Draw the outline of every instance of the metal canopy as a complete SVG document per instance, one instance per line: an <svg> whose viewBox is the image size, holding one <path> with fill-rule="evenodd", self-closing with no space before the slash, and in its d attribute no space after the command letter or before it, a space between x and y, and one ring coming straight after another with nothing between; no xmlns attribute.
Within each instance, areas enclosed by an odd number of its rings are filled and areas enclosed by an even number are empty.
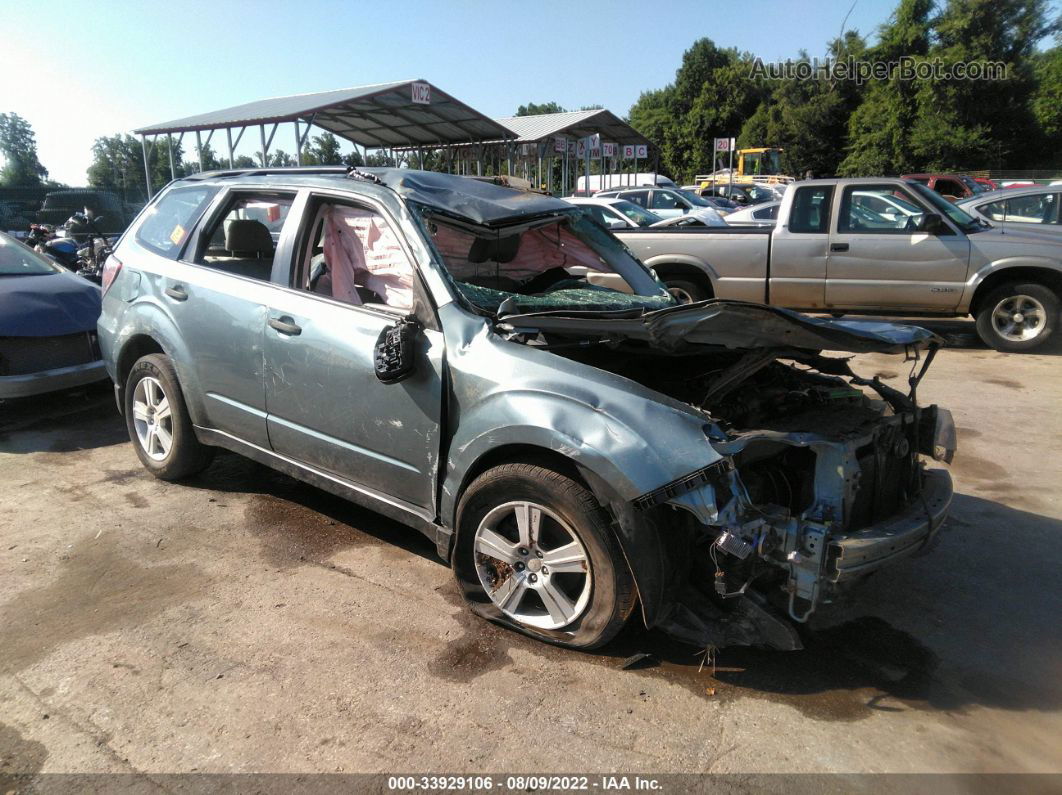
<svg viewBox="0 0 1062 795"><path fill-rule="evenodd" d="M599 133L602 140L621 144L651 144L651 142L628 124L606 109L592 110L510 117L495 119L499 124L503 125L515 134L517 143L528 143L541 141L555 135L561 135L573 138L581 138Z"/></svg>
<svg viewBox="0 0 1062 795"><path fill-rule="evenodd" d="M374 148L441 145L512 138L510 130L423 80L404 81L267 99L145 127L134 131L142 136L235 128L289 122L312 124L362 146ZM427 85L427 94L418 92L418 87Z"/></svg>

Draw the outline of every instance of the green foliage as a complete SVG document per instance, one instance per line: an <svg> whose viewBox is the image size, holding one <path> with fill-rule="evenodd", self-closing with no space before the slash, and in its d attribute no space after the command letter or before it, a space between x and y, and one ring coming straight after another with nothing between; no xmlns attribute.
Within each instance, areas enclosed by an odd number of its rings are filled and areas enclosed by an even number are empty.
<svg viewBox="0 0 1062 795"><path fill-rule="evenodd" d="M525 116L555 113L567 112L565 108L553 101L543 103L539 104L532 102L519 106L515 115L518 116Z"/></svg>
<svg viewBox="0 0 1062 795"><path fill-rule="evenodd" d="M111 190L126 200L144 200L146 191L142 142L131 135L121 133L96 139L92 148L93 160L87 171L88 184L93 187ZM148 159L153 189L157 190L172 180L166 138L161 136L152 148ZM175 140L173 144L175 177L179 178L187 175L186 163L182 163L182 145Z"/></svg>
<svg viewBox="0 0 1062 795"><path fill-rule="evenodd" d="M886 64L909 58L912 64L1002 63L1007 68L1003 79L904 79L895 71L889 79L845 80L818 73L808 81L753 76L752 55L718 47L709 39L699 39L684 54L672 84L642 93L630 110L628 122L658 146L661 170L682 181L713 169L713 138L736 136L738 147L775 146L784 148L783 166L789 174L850 175L898 174L912 171L1044 167L1062 163L1062 53L1059 46L1037 53L1037 44L1060 27L1045 0L900 0L889 20L877 32L876 42L871 48L857 32L849 31L828 44L825 52L833 62L851 59ZM796 60L815 64L806 52Z"/></svg>
<svg viewBox="0 0 1062 795"><path fill-rule="evenodd" d="M340 151L340 145L338 140L331 132L324 132L320 135L314 136L311 145L304 146L302 156L302 165L343 165L344 157Z"/></svg>
<svg viewBox="0 0 1062 795"><path fill-rule="evenodd" d="M38 158L35 136L31 126L27 121L16 113L0 113L0 152L6 162L0 172L0 186L11 187L32 187L39 186L47 179L48 171L40 162Z"/></svg>
<svg viewBox="0 0 1062 795"><path fill-rule="evenodd" d="M1062 148L1059 144L1062 140L1062 46L1056 46L1036 56L1033 61L1034 78L1036 86L1031 101L1032 112L1041 137L1038 148L1045 161L1045 165L1062 166Z"/></svg>

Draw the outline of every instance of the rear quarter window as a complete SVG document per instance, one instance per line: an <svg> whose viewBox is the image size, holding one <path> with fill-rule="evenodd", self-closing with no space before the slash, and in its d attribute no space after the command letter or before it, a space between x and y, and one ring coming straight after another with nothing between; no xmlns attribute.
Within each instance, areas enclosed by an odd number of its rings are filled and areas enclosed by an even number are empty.
<svg viewBox="0 0 1062 795"><path fill-rule="evenodd" d="M174 187L149 208L135 235L137 242L159 255L173 260L178 257L194 225L218 189L210 186Z"/></svg>

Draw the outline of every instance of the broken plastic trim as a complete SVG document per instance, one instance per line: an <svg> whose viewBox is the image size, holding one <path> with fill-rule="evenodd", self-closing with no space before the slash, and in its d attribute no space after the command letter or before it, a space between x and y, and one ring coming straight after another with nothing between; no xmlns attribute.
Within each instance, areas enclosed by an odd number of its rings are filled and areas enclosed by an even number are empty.
<svg viewBox="0 0 1062 795"><path fill-rule="evenodd" d="M639 510L646 510L669 501L681 495L695 490L706 484L711 484L717 494L729 483L728 475L734 468L732 462L728 459L722 459L653 490L634 499L632 504Z"/></svg>

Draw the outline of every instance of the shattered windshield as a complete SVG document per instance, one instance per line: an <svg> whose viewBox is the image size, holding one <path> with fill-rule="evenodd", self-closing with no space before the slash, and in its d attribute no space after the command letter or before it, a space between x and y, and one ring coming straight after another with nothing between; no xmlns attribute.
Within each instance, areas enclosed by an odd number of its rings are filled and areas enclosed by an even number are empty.
<svg viewBox="0 0 1062 795"><path fill-rule="evenodd" d="M423 209L426 230L455 287L464 298L478 308L501 315L520 312L553 310L604 311L642 308L652 311L675 303L663 287L620 242L578 210L496 226L475 225Z"/></svg>

